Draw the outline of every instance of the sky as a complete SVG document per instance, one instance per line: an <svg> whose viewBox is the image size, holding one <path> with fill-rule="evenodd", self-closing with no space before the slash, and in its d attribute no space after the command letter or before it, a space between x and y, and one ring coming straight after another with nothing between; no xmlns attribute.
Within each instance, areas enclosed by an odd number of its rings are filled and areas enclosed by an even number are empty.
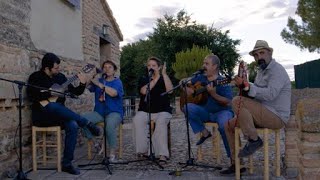
<svg viewBox="0 0 320 180"><path fill-rule="evenodd" d="M236 48L244 61L248 63L253 62L254 58L247 53L253 49L257 39L266 40L273 49L273 57L284 66L289 75L290 79L294 81L294 65L302 64L308 61L315 60L320 58L320 54L316 53L310 53L306 50L301 50L294 45L285 43L279 33L286 27L289 16L299 19L295 14L297 6L298 0L221 0L223 1L213 0L137 0L133 1L129 0L107 0L110 7L124 37L124 41L120 43L121 47L129 43L132 43L146 38L147 34L152 33L157 18L162 18L164 14L175 15L183 8L187 13L191 15L192 20L196 20L198 24L203 24L217 28L223 31L230 30L230 37L233 39L241 39L241 44Z"/></svg>

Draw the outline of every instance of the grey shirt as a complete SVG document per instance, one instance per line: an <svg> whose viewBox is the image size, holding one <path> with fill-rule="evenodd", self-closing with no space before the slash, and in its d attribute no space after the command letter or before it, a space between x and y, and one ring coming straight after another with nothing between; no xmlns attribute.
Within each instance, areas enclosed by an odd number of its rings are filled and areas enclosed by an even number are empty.
<svg viewBox="0 0 320 180"><path fill-rule="evenodd" d="M254 84L250 83L250 89L248 95L253 97L263 105L269 110L277 115L285 124L288 122L290 114L291 94L291 83L288 75L286 71L282 65L277 63L273 58L265 70L258 70L257 76L256 76Z"/></svg>

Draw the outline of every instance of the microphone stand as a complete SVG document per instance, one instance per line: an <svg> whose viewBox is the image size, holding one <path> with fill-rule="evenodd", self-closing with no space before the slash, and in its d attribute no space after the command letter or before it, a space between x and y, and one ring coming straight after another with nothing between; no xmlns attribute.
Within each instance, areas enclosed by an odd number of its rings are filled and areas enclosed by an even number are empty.
<svg viewBox="0 0 320 180"><path fill-rule="evenodd" d="M187 93L187 83L194 77L198 75L199 74L193 74L191 77L186 80L181 82L182 83L174 87L170 90L166 92L161 94L161 96L165 95L169 93L182 86L184 89L185 93L184 97L179 97L184 99L186 103L185 106L185 111L184 113L186 122L187 132L188 150L188 160L184 163L179 162L178 164L181 165L185 165L181 168L184 168L188 166L194 166L206 168L213 168L219 170L223 169L222 168L218 166L212 166L200 164L198 164L194 162L194 158L191 158L191 145L190 141L189 124L189 114L188 110ZM172 172L171 172L168 174L172 174Z"/></svg>
<svg viewBox="0 0 320 180"><path fill-rule="evenodd" d="M53 90L52 90L38 86L31 85L22 81L5 79L4 78L0 78L0 80L1 80L13 83L18 85L19 93L19 125L18 123L19 131L19 169L17 173L17 176L13 179L18 180L28 180L27 177L26 173L23 172L22 161L22 110L22 92L23 86L31 87L40 89L44 91L50 91L67 96L74 96L73 94L69 93L65 93Z"/></svg>

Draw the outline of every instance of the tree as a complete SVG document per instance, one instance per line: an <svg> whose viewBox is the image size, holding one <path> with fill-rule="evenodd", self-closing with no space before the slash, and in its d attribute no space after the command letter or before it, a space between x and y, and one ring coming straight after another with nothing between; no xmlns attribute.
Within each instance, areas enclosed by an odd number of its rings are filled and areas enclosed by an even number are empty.
<svg viewBox="0 0 320 180"><path fill-rule="evenodd" d="M254 82L255 78L257 74L258 70L257 62L255 61L251 62L249 65L248 63L249 82Z"/></svg>
<svg viewBox="0 0 320 180"><path fill-rule="evenodd" d="M207 47L201 48L198 46L193 45L192 49L188 49L185 51L180 52L176 53L176 62L172 64L172 69L174 70L175 74L175 78L180 79L188 77L192 75L192 73L201 68L203 61L203 60L207 55L211 53L211 52Z"/></svg>
<svg viewBox="0 0 320 180"><path fill-rule="evenodd" d="M298 24L297 20L289 16L287 25L288 29L282 29L281 35L285 42L288 43L293 44L297 46L301 49L307 49L311 52L316 52L320 53L320 0L299 0L297 9L295 14L301 17L301 25Z"/></svg>
<svg viewBox="0 0 320 180"><path fill-rule="evenodd" d="M223 31L201 24L199 24L195 21L191 21L191 16L187 14L183 9L174 16L165 14L163 18L157 19L155 29L154 27L154 32L149 34L147 40L143 40L124 46L121 53L121 78L124 83L124 87L127 95L137 95L137 83L138 79L145 71L145 64L144 64L149 56L156 56L167 63L167 69L169 77L170 77L175 85L178 81L174 77L174 72L171 65L176 62L175 53L191 49L194 44L200 47L207 47L210 51L218 56L221 60L221 69L222 73L232 75L233 69L241 56L237 53L236 46L240 44L240 40L234 40L229 37L229 31L221 32Z"/></svg>

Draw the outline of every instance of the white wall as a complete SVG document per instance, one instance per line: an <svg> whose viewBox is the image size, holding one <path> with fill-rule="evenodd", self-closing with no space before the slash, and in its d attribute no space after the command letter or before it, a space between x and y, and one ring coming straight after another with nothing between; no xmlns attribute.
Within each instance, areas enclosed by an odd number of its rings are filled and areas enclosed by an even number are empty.
<svg viewBox="0 0 320 180"><path fill-rule="evenodd" d="M64 57L83 60L82 30L82 11L71 7L66 4L63 0L31 0L31 14L30 31L31 39L37 49L48 51Z"/></svg>

